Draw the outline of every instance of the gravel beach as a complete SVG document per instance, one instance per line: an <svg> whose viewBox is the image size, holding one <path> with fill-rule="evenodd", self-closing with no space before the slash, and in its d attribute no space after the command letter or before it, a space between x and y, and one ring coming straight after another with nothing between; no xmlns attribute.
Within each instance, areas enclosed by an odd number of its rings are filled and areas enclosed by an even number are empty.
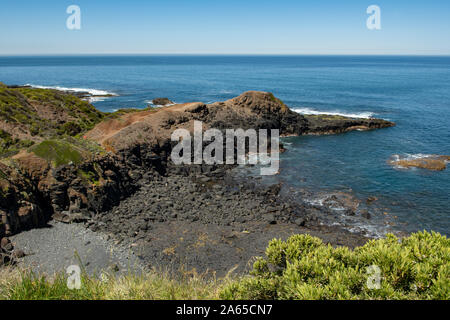
<svg viewBox="0 0 450 320"><path fill-rule="evenodd" d="M142 264L130 249L124 247L116 244L106 236L87 229L81 224L66 224L54 221L51 221L47 227L25 231L10 238L14 245L24 251L26 256L19 260L18 266L31 269L34 272L42 274L52 274L56 272L64 272L70 265L77 265L84 268L89 275L97 274L102 270L106 270L114 272L125 273L130 271L135 272L142 270Z"/></svg>

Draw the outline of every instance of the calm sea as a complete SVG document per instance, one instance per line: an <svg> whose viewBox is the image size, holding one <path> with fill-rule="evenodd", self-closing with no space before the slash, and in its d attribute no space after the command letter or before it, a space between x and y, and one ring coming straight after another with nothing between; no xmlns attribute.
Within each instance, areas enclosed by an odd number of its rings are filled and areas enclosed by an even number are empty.
<svg viewBox="0 0 450 320"><path fill-rule="evenodd" d="M328 113L367 117L372 116L396 121L397 127L369 132L354 132L341 135L317 137L292 137L284 140L289 151L282 155L281 174L270 179L284 182L308 195L312 202L320 203L320 198L334 192L344 192L364 202L367 197L377 197L378 201L367 207L373 218L359 223L378 224L379 230L388 230L384 227L408 231L433 230L450 235L450 168L439 173L419 169L405 170L391 167L386 161L394 155L413 158L433 154L450 154L450 57L327 56L77 56L53 57L0 57L0 81L13 84L102 90L117 94L117 97L97 100L92 103L103 112L121 108L144 107L155 97L167 97L176 102L202 101L207 103L232 98L247 90L271 91L296 111L306 113Z"/></svg>

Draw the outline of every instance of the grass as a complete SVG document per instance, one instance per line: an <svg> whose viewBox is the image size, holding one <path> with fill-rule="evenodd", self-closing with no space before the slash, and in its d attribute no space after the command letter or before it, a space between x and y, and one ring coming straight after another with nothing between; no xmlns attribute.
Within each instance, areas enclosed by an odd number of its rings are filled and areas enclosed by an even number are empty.
<svg viewBox="0 0 450 320"><path fill-rule="evenodd" d="M95 142L78 137L63 136L62 138L56 139L46 140L28 149L36 155L52 163L53 167L70 164L68 163L77 164L81 164L83 160L96 155L100 155L105 153L105 150ZM93 173L86 172L84 176L90 178Z"/></svg>
<svg viewBox="0 0 450 320"><path fill-rule="evenodd" d="M436 233L419 232L403 239L390 235L383 239L369 241L366 245L352 250L345 247L334 248L323 243L320 239L307 235L295 235L284 241L273 239L266 250L266 257L257 259L250 275L233 278L229 276L217 279L190 273L181 273L177 277L168 272L151 271L141 275L132 274L124 275L105 274L99 277L82 274L80 290L69 289L67 285L67 276L61 273L51 276L36 275L29 271L7 268L0 271L0 299L40 300L57 299L121 300L126 299L149 300L167 299L176 300L227 299L260 299L264 300L277 299L403 299L407 300L424 299L450 300L450 240ZM380 270L379 287L370 287L368 283L373 274L372 270L369 274L367 268L376 264Z"/></svg>
<svg viewBox="0 0 450 320"><path fill-rule="evenodd" d="M52 162L55 167L62 165L71 163L76 164L80 163L83 158L79 149L78 149L72 144L65 141L59 140L47 140L30 149L31 151L41 158L45 159L50 162Z"/></svg>
<svg viewBox="0 0 450 320"><path fill-rule="evenodd" d="M172 276L167 272L160 272L152 271L142 275L131 274L119 276L108 274L98 277L81 274L81 289L69 289L67 285L67 275L60 273L50 277L37 275L29 271L22 271L7 269L0 273L0 300L7 300L133 300L193 300L218 299L220 289L225 285L226 280L207 279L200 275L185 275L177 277Z"/></svg>

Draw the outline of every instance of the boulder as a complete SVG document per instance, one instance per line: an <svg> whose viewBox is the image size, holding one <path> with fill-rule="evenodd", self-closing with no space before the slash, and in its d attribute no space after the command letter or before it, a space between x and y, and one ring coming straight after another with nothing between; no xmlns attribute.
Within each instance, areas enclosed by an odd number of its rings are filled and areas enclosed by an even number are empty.
<svg viewBox="0 0 450 320"><path fill-rule="evenodd" d="M158 105L165 106L170 104L174 104L174 102L167 98L156 98L152 100L152 104L154 105Z"/></svg>

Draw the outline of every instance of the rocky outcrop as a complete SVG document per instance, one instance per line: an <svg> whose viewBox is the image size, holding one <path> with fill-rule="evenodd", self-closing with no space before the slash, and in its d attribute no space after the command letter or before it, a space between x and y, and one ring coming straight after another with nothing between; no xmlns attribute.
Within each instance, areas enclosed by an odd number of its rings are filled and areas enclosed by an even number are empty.
<svg viewBox="0 0 450 320"><path fill-rule="evenodd" d="M99 113L72 97L49 90L49 101L57 100L72 101L72 108L80 107L83 119L95 119L90 122L81 122L87 129L92 122L105 119L87 132L83 133L83 139L62 137L52 138L60 140L45 140L50 132L58 132L58 126L51 126L46 134L40 135L37 143L43 140L39 145L26 149L0 163L0 213L1 217L0 236L7 235L45 224L51 217L64 222L77 221L84 221L97 214L108 210L140 188L137 182L144 177L149 181L156 175L167 175L169 168L172 173L187 175L192 172L208 173L216 170L218 166L201 166L170 167L170 154L173 144L170 139L172 133L175 129L184 128L192 131L195 120L204 122L204 128L231 129L280 129L280 135L319 134L345 132L352 130L381 128L394 125L387 121L372 119L368 120L354 119L315 119L301 115L290 110L285 104L270 93L251 91L229 100L212 104L196 103L181 104L155 109L109 115ZM33 92L18 92L25 97L33 97ZM25 90L37 90L47 98L46 90L29 88ZM36 124L46 120L36 114ZM76 115L78 111L74 111L69 115ZM65 124L63 118L60 126Z"/></svg>
<svg viewBox="0 0 450 320"><path fill-rule="evenodd" d="M394 126L396 124L387 120L370 118L371 119L357 118L351 118L333 115L304 115L307 123L304 134L313 135L321 135L345 133L351 131L365 131L390 127Z"/></svg>
<svg viewBox="0 0 450 320"><path fill-rule="evenodd" d="M441 171L446 169L447 165L450 160L450 156L442 155L429 155L416 158L401 158L395 157L392 159L388 160L388 163L394 166L405 168L414 168L412 167L426 169L436 171Z"/></svg>
<svg viewBox="0 0 450 320"><path fill-rule="evenodd" d="M17 260L25 256L25 254L22 250L15 248L9 238L3 237L0 242L0 267L9 265L13 265L16 264Z"/></svg>
<svg viewBox="0 0 450 320"><path fill-rule="evenodd" d="M174 104L174 102L167 98L156 98L152 100L152 104L158 106L163 106L170 105Z"/></svg>

